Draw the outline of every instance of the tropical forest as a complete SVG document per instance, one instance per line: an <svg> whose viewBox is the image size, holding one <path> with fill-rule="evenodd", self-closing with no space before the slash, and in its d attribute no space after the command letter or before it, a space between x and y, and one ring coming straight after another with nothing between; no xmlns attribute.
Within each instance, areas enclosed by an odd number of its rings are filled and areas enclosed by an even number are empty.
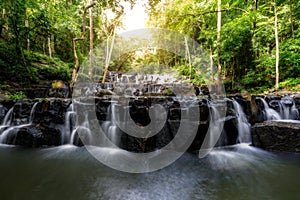
<svg viewBox="0 0 300 200"><path fill-rule="evenodd" d="M276 199L281 200L300 199L300 0L66 0L0 0L0 196L1 200L23 199L68 200L171 200Z"/></svg>

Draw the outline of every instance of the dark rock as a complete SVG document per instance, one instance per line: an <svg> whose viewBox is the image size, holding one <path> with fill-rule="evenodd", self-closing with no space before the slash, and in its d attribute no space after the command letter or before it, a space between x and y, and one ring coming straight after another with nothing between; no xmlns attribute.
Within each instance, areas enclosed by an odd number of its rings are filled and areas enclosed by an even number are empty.
<svg viewBox="0 0 300 200"><path fill-rule="evenodd" d="M264 149L268 150L277 151L300 152L300 123L296 121L295 122L289 121L265 121L267 122L259 123L254 125L251 130L252 138L252 142L254 146Z"/></svg>
<svg viewBox="0 0 300 200"><path fill-rule="evenodd" d="M299 112L300 114L300 93L298 94L297 94L293 97L295 104L295 105Z"/></svg>
<svg viewBox="0 0 300 200"><path fill-rule="evenodd" d="M8 112L8 109L1 104L0 105L0 123L1 125L3 121L7 112Z"/></svg>
<svg viewBox="0 0 300 200"><path fill-rule="evenodd" d="M14 144L26 147L30 147L35 148L33 147L38 147L42 146L42 141L43 135L42 131L37 128L33 125L28 126L24 127L23 127L18 130L15 139Z"/></svg>

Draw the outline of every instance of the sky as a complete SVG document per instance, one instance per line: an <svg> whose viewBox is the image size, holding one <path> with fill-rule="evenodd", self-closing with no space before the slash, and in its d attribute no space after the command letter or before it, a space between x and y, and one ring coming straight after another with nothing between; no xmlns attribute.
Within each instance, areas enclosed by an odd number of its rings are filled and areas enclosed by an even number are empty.
<svg viewBox="0 0 300 200"><path fill-rule="evenodd" d="M123 18L124 30L120 30L119 32L124 32L136 29L146 28L147 14L144 7L142 6L148 1L146 0L138 0L134 6L132 10L131 11L130 4L126 2L124 3L125 15Z"/></svg>

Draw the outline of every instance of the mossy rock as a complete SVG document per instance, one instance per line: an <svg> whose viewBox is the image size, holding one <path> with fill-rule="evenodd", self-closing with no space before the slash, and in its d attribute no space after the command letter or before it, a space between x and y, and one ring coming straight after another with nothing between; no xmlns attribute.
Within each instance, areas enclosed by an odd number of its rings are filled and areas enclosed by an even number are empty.
<svg viewBox="0 0 300 200"><path fill-rule="evenodd" d="M63 81L59 80L56 80L52 82L52 89L55 89L64 88L65 84Z"/></svg>
<svg viewBox="0 0 300 200"><path fill-rule="evenodd" d="M176 96L174 92L172 92L174 91L169 88L165 88L162 92L162 96Z"/></svg>
<svg viewBox="0 0 300 200"><path fill-rule="evenodd" d="M110 96L114 94L113 92L107 89L102 89L96 93L95 96L100 97L106 96Z"/></svg>

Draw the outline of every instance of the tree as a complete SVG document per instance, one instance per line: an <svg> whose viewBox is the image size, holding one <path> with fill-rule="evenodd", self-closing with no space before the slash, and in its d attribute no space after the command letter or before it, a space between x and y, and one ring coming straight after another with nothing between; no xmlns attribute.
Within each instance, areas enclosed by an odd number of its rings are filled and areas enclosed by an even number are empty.
<svg viewBox="0 0 300 200"><path fill-rule="evenodd" d="M218 71L220 77L222 74L222 69L220 61L220 46L221 30L221 0L218 0L217 15L217 35L218 51Z"/></svg>
<svg viewBox="0 0 300 200"><path fill-rule="evenodd" d="M275 34L276 50L276 62L275 66L276 70L276 77L275 88L277 91L279 87L278 83L279 85L279 48L278 31L278 22L277 13L276 0L274 0L274 28Z"/></svg>

